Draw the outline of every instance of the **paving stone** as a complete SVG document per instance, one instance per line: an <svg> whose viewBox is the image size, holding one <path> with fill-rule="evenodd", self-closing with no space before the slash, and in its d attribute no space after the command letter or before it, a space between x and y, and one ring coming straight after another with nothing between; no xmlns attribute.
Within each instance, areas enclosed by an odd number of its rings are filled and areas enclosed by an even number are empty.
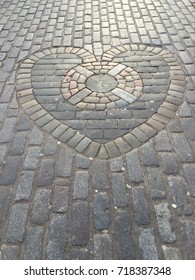
<svg viewBox="0 0 195 280"><path fill-rule="evenodd" d="M130 217L127 211L119 211L114 221L114 229L116 245L117 259L122 260L135 259L135 251L134 247L133 238L131 234L131 224Z"/></svg>
<svg viewBox="0 0 195 280"><path fill-rule="evenodd" d="M126 191L126 187L124 175L120 174L112 174L112 179L111 177L112 184L113 198L114 202L114 206L118 208L124 207L128 206L128 203Z"/></svg>
<svg viewBox="0 0 195 280"><path fill-rule="evenodd" d="M178 161L176 157L173 153L165 152L160 154L162 161L162 166L165 173L166 174L168 175L173 174L178 174L180 169L179 168Z"/></svg>
<svg viewBox="0 0 195 280"><path fill-rule="evenodd" d="M57 185L57 182L55 185L53 197L52 202L52 210L53 212L62 213L67 211L68 210L69 200L69 186Z"/></svg>
<svg viewBox="0 0 195 280"><path fill-rule="evenodd" d="M192 162L193 160L193 153L189 143L188 142L187 138L182 134L180 133L174 134L172 134L174 145L175 143L175 149L177 154L180 159L181 162L185 163Z"/></svg>
<svg viewBox="0 0 195 280"><path fill-rule="evenodd" d="M23 242L25 230L26 223L27 219L28 209L28 205L26 204L16 204L12 206L7 232L6 237L6 241L12 243L14 243Z"/></svg>
<svg viewBox="0 0 195 280"><path fill-rule="evenodd" d="M56 175L60 177L64 177L71 176L72 170L72 163L74 154L68 149L61 148L59 152L58 160L57 162Z"/></svg>
<svg viewBox="0 0 195 280"><path fill-rule="evenodd" d="M54 141L53 137L49 136L45 144L44 151L44 155L49 156L55 155L57 150L57 144L55 140Z"/></svg>
<svg viewBox="0 0 195 280"><path fill-rule="evenodd" d="M7 145L5 144L0 144L0 165L4 163L4 160L7 153Z"/></svg>
<svg viewBox="0 0 195 280"><path fill-rule="evenodd" d="M53 182L54 177L55 161L54 159L43 159L40 164L40 168L37 180L37 186L41 187L42 186L51 186Z"/></svg>
<svg viewBox="0 0 195 280"><path fill-rule="evenodd" d="M30 134L29 135L29 144L34 145L41 145L43 141L43 133L35 127L34 126Z"/></svg>
<svg viewBox="0 0 195 280"><path fill-rule="evenodd" d="M187 186L191 196L195 197L195 165L193 164L189 165L184 165L184 173L186 177L188 184L188 186Z"/></svg>
<svg viewBox="0 0 195 280"><path fill-rule="evenodd" d="M26 131L31 130L32 126L32 124L29 119L26 115L21 115L17 126L17 130L22 131Z"/></svg>
<svg viewBox="0 0 195 280"><path fill-rule="evenodd" d="M180 112L179 110L179 115L182 117L192 117L192 112L189 105L188 106L187 102L184 102L182 106L181 107Z"/></svg>
<svg viewBox="0 0 195 280"><path fill-rule="evenodd" d="M39 161L40 154L41 150L40 147L34 146L28 148L26 157L24 161L24 169L26 169L33 170L37 168Z"/></svg>
<svg viewBox="0 0 195 280"><path fill-rule="evenodd" d="M170 125L169 123L168 127L171 132L177 132L175 133L179 132L183 132L183 130L180 120L176 119L174 121L170 122Z"/></svg>
<svg viewBox="0 0 195 280"><path fill-rule="evenodd" d="M159 258L157 248L154 237L153 229L150 229L140 228L139 233L139 259L144 260L158 260Z"/></svg>
<svg viewBox="0 0 195 280"><path fill-rule="evenodd" d="M164 255L166 260L180 260L184 259L182 257L181 251L177 248L173 247L168 247L164 245L162 247Z"/></svg>
<svg viewBox="0 0 195 280"><path fill-rule="evenodd" d="M88 169L90 166L90 159L87 158L81 155L77 155L76 158L76 167L82 169Z"/></svg>
<svg viewBox="0 0 195 280"><path fill-rule="evenodd" d="M1 130L0 131L0 143L5 143L10 142L13 137L13 135L16 123L16 118L6 118L4 122Z"/></svg>
<svg viewBox="0 0 195 280"><path fill-rule="evenodd" d="M12 189L10 188L5 187L1 186L0 187L0 226L5 222L9 207L12 195Z"/></svg>
<svg viewBox="0 0 195 280"><path fill-rule="evenodd" d="M24 258L26 260L40 260L42 257L42 249L44 233L44 228L42 227L30 227L27 232L26 240L26 244Z"/></svg>
<svg viewBox="0 0 195 280"><path fill-rule="evenodd" d="M162 241L166 243L172 243L177 240L176 239L175 231L172 224L173 219L167 203L160 203L162 204L154 205L154 207L155 211L159 229L159 231Z"/></svg>
<svg viewBox="0 0 195 280"><path fill-rule="evenodd" d="M33 182L34 178L34 171L24 171L24 173L20 176L19 181L17 188L16 196L15 200L17 201L24 200L29 200L31 195Z"/></svg>
<svg viewBox="0 0 195 280"><path fill-rule="evenodd" d="M139 225L145 225L149 224L150 220L150 216L149 211L148 204L145 196L144 189L143 187L134 187L132 188L133 206L134 204L135 217L136 223Z"/></svg>
<svg viewBox="0 0 195 280"><path fill-rule="evenodd" d="M110 167L112 172L117 172L117 171L119 172L123 170L124 166L124 165L122 157L118 157L120 158L111 159L110 162Z"/></svg>
<svg viewBox="0 0 195 280"><path fill-rule="evenodd" d="M142 152L144 165L149 166L156 166L160 165L158 163L158 159L155 151L154 146L152 142L150 142L146 143L146 144L142 146Z"/></svg>
<svg viewBox="0 0 195 280"><path fill-rule="evenodd" d="M101 193L95 194L94 197L93 205L94 221L95 228L99 230L107 229L108 228L110 223L109 206L109 200L107 194L108 193L102 192Z"/></svg>
<svg viewBox="0 0 195 280"><path fill-rule="evenodd" d="M53 216L50 224L49 235L48 241L49 240L47 247L47 258L50 260L64 260L66 251L66 246L68 239L68 228L69 228L68 224L68 220L66 215L57 215L57 214Z"/></svg>
<svg viewBox="0 0 195 280"><path fill-rule="evenodd" d="M88 244L89 240L89 216L88 203L86 202L80 202L82 201L73 203L72 213L71 226L71 241L72 245L79 246L83 246Z"/></svg>
<svg viewBox="0 0 195 280"><path fill-rule="evenodd" d="M108 187L108 176L107 163L108 162L104 161L97 160L93 162L93 176L92 183L95 189L107 189Z"/></svg>
<svg viewBox="0 0 195 280"><path fill-rule="evenodd" d="M19 246L2 245L1 250L1 255L2 253L1 260L18 260L19 258L20 253L20 249Z"/></svg>
<svg viewBox="0 0 195 280"><path fill-rule="evenodd" d="M70 253L70 255L69 259L72 260L89 260L90 258L89 259L89 254L88 249L86 249L80 248L82 249L73 248Z"/></svg>
<svg viewBox="0 0 195 280"><path fill-rule="evenodd" d="M26 132L24 132L20 131L22 132L17 132L14 137L9 153L11 155L22 155L24 151L26 142L26 138L27 136Z"/></svg>
<svg viewBox="0 0 195 280"><path fill-rule="evenodd" d="M0 124L3 120L6 112L7 106L7 104L0 104Z"/></svg>
<svg viewBox="0 0 195 280"><path fill-rule="evenodd" d="M152 198L155 199L162 199L166 197L166 194L163 180L159 168L155 168L157 167L153 168L147 168L148 180L148 185L151 195Z"/></svg>
<svg viewBox="0 0 195 280"><path fill-rule="evenodd" d="M139 183L143 181L143 172L141 167L141 163L138 156L138 152L137 150L133 150L135 151L129 153L126 155L127 165L128 177L130 182L132 182Z"/></svg>
<svg viewBox="0 0 195 280"><path fill-rule="evenodd" d="M193 211L188 198L186 191L186 187L183 180L180 176L176 177L172 177L172 176L168 178L168 180L172 195L174 203L177 205L177 213L178 215L182 215L183 214L188 216L193 214Z"/></svg>
<svg viewBox="0 0 195 280"><path fill-rule="evenodd" d="M89 185L88 180L89 182L89 176L88 171L76 171L75 174L74 186L73 197L75 199L86 199L88 196L88 191Z"/></svg>
<svg viewBox="0 0 195 280"><path fill-rule="evenodd" d="M5 166L1 175L0 181L0 185L10 185L15 183L17 178L18 173L20 166L21 160L21 156L8 156L6 160Z"/></svg>
<svg viewBox="0 0 195 280"><path fill-rule="evenodd" d="M190 117L192 118L186 118L181 120L182 124L184 128L184 132L186 133L187 138L193 141L195 140L195 122L194 118Z"/></svg>
<svg viewBox="0 0 195 280"><path fill-rule="evenodd" d="M32 223L40 225L44 224L48 221L49 215L49 209L51 193L51 190L43 189L38 189L36 193L34 198L34 202L31 219Z"/></svg>
<svg viewBox="0 0 195 280"><path fill-rule="evenodd" d="M94 236L94 259L97 260L111 260L112 258L112 242L111 238L109 234L97 234L95 235Z"/></svg>
<svg viewBox="0 0 195 280"><path fill-rule="evenodd" d="M195 222L192 220L186 220L182 219L180 222L180 227L182 235L182 241L185 246L187 255L187 259L190 260L194 260L195 258L195 250L194 252L195 240L194 236L195 228Z"/></svg>

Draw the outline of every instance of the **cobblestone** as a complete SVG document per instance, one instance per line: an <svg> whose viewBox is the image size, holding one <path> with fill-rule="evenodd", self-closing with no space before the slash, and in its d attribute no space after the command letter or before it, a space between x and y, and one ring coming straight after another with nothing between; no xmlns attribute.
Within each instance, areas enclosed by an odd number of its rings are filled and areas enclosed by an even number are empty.
<svg viewBox="0 0 195 280"><path fill-rule="evenodd" d="M34 201L33 209L32 213L31 222L35 224L41 225L47 222L48 221L49 213L49 206L51 194L51 190L42 189L38 189L35 196Z"/></svg>
<svg viewBox="0 0 195 280"><path fill-rule="evenodd" d="M135 254L133 240L131 233L131 224L129 214L125 211L120 211L116 217L115 220L115 234L117 250L117 258L120 260L131 259L135 259Z"/></svg>
<svg viewBox="0 0 195 280"><path fill-rule="evenodd" d="M110 237L109 234L96 234L94 237L94 256L95 260L111 260L112 258L112 242Z"/></svg>
<svg viewBox="0 0 195 280"><path fill-rule="evenodd" d="M142 187L135 187L132 189L132 193L135 215L135 219L138 225L145 225L149 224L150 220L149 210L146 198L144 192L144 188Z"/></svg>
<svg viewBox="0 0 195 280"><path fill-rule="evenodd" d="M75 202L73 205L72 212L72 216L71 235L71 242L73 245L82 246L87 245L89 241L89 237L88 226L89 221L88 219L89 215L87 202Z"/></svg>
<svg viewBox="0 0 195 280"><path fill-rule="evenodd" d="M26 245L24 257L25 260L37 260L41 259L42 253L42 246L43 242L44 230L42 227L32 227L28 229L26 240Z"/></svg>
<svg viewBox="0 0 195 280"><path fill-rule="evenodd" d="M172 216L167 203L162 203L154 206L158 223L160 235L163 242L168 243L173 243L176 239L175 231L174 231L172 223Z"/></svg>
<svg viewBox="0 0 195 280"><path fill-rule="evenodd" d="M153 229L146 229L142 228L140 229L139 240L139 244L140 254L139 258L145 260L153 260L151 259L158 260L159 258L157 248L155 242L153 231Z"/></svg>
<svg viewBox="0 0 195 280"><path fill-rule="evenodd" d="M25 227L27 218L28 210L28 205L26 204L16 204L12 207L11 212L8 227L7 231L6 240L7 242L14 243L22 242L24 237L25 231Z"/></svg>
<svg viewBox="0 0 195 280"><path fill-rule="evenodd" d="M189 0L171 1L166 0L152 1L120 1L116 0L86 1L45 0L37 1L4 1L0 5L0 259L61 259L65 260L144 259L194 259L194 199L195 195L194 168L195 129L194 125L195 101L194 95L195 81L194 59L195 55L194 32L194 8Z"/></svg>
<svg viewBox="0 0 195 280"><path fill-rule="evenodd" d="M49 235L49 241L47 247L47 258L50 260L60 260L64 259L65 255L65 247L67 242L68 232L68 220L66 215L61 216L59 215L54 215L51 221Z"/></svg>

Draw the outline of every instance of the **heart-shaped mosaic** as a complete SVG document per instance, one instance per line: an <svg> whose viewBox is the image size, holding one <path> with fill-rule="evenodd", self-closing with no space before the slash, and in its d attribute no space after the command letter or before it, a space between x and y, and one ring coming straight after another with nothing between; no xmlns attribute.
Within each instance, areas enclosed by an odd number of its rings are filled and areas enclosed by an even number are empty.
<svg viewBox="0 0 195 280"><path fill-rule="evenodd" d="M104 158L116 157L129 151L141 145L165 127L174 116L182 101L185 89L185 75L181 67L173 55L169 51L156 47L141 45L126 45L113 48L103 54L101 61L98 61L94 55L84 49L69 47L52 48L34 54L21 63L17 78L17 94L19 102L31 119L42 129L86 156Z"/></svg>

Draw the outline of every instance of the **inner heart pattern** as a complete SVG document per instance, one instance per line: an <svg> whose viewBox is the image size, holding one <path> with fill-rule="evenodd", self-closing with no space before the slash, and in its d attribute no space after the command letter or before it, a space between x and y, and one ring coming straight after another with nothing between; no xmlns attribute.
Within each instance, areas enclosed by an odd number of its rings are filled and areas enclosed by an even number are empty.
<svg viewBox="0 0 195 280"><path fill-rule="evenodd" d="M186 79L184 71L172 53L168 50L153 46L132 44L112 48L103 54L100 61L91 53L84 49L72 47L63 47L47 49L33 54L22 62L17 73L17 84L16 88L18 100L24 111L37 126L62 142L89 157L104 159L116 157L126 153L142 145L165 127L175 115L183 100L186 84Z"/></svg>

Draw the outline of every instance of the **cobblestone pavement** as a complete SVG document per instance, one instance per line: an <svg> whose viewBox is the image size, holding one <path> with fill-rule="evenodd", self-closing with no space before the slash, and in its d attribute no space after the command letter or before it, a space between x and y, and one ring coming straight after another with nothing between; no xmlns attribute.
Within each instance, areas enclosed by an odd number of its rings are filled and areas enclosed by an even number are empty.
<svg viewBox="0 0 195 280"><path fill-rule="evenodd" d="M187 0L40 0L1 0L0 7L0 259L147 259L195 259L195 104L195 2Z"/></svg>

